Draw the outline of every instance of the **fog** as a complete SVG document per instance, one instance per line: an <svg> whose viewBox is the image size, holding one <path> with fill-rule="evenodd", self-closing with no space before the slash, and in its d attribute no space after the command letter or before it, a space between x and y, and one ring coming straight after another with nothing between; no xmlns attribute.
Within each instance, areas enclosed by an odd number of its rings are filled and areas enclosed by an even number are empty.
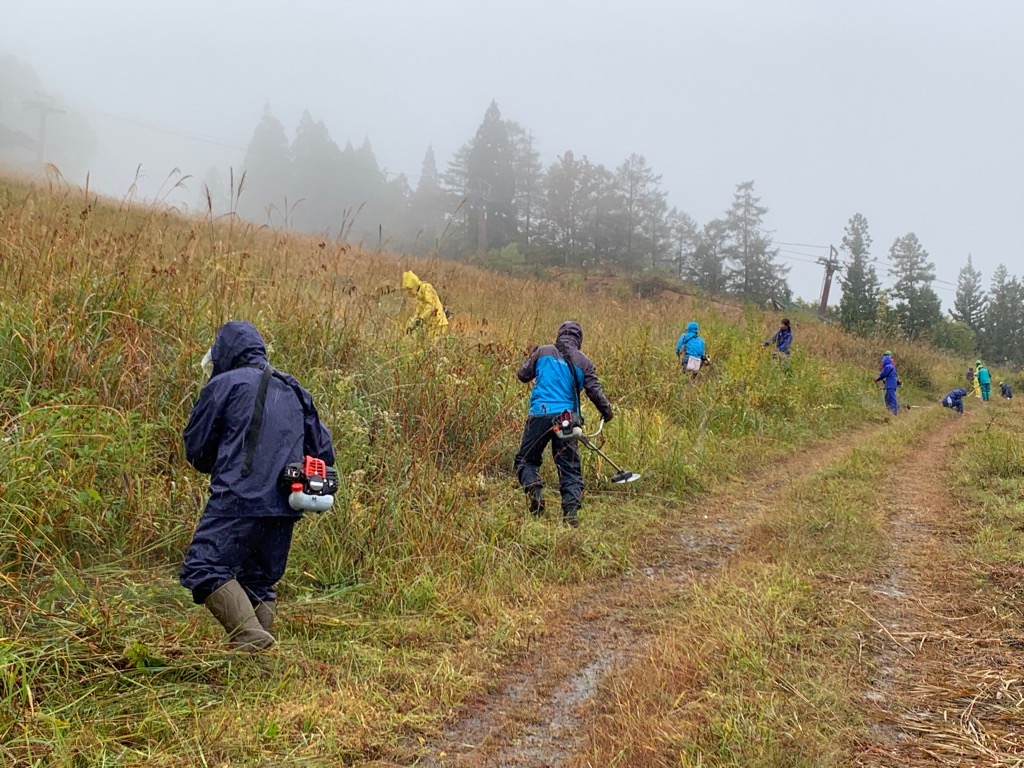
<svg viewBox="0 0 1024 768"><path fill-rule="evenodd" d="M195 206L208 169L238 169L266 104L292 137L304 109L323 122L338 145L370 141L381 168L416 179L428 144L442 169L474 134L491 102L531 133L545 168L567 150L613 168L633 153L644 155L674 205L703 225L728 209L737 184L751 179L768 214L764 216L796 296L816 300L824 271L814 260L840 244L846 223L858 211L870 222L874 256L884 263L893 239L914 231L937 267L936 291L948 307L959 270L970 253L986 284L999 262L1020 275L1022 260L1016 232L1024 200L1021 170L1024 5L1013 2L754 1L659 2L416 0L270 2L266 0L153 3L130 0L8 2L0 29L0 56L13 56L31 66L45 90L90 124L96 144L80 167L68 165L67 176L115 196L127 193L141 165L138 193ZM160 191L173 168L192 176L187 190Z"/></svg>

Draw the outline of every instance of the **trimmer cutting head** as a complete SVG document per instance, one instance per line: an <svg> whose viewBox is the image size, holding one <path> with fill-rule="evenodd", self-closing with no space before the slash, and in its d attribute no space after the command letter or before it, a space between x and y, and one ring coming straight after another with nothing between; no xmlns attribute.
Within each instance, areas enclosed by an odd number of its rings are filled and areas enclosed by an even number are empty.
<svg viewBox="0 0 1024 768"><path fill-rule="evenodd" d="M617 484L629 483L637 480L641 478L640 474L632 472L628 470L623 470L609 478L610 482Z"/></svg>

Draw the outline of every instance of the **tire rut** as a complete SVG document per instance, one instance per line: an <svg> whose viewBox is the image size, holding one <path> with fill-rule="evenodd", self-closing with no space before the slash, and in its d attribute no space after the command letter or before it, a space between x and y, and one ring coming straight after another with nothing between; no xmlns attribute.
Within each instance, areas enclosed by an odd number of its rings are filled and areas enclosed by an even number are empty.
<svg viewBox="0 0 1024 768"><path fill-rule="evenodd" d="M501 677L493 692L469 700L439 738L426 746L428 754L412 764L421 768L550 768L561 765L578 751L585 738L585 708L606 675L642 656L655 634L642 617L678 594L681 584L710 576L728 562L740 546L748 524L762 510L775 503L777 494L789 485L848 455L853 448L886 426L878 425L850 434L849 439L819 444L774 463L770 479L738 479L698 502L700 511L680 521L656 540L649 541L640 559L645 563L616 579L588 588L571 603L546 616L545 630Z"/></svg>
<svg viewBox="0 0 1024 768"><path fill-rule="evenodd" d="M1002 643L988 604L980 604L975 582L978 575L955 553L960 531L957 504L943 484L952 441L972 419L955 419L943 429L929 434L915 450L893 468L892 512L888 520L891 547L887 567L862 600L877 628L870 642L875 670L870 689L863 692L871 720L865 740L858 744L854 765L874 768L919 765L1020 765L1020 744L1015 758L1006 761L985 737L985 726L978 720L987 697L1021 696L1019 674L1010 674L1015 691L995 689L1006 679L989 675L987 665L1013 668L1007 662L991 660ZM983 646L988 657L979 668L978 648Z"/></svg>

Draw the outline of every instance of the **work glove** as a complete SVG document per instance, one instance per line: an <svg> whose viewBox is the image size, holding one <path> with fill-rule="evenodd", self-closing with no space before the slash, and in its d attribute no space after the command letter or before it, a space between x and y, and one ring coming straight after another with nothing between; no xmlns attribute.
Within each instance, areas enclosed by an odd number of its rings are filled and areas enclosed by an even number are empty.
<svg viewBox="0 0 1024 768"><path fill-rule="evenodd" d="M602 417L606 423L610 423L613 418L613 413L610 408L606 413L602 413Z"/></svg>

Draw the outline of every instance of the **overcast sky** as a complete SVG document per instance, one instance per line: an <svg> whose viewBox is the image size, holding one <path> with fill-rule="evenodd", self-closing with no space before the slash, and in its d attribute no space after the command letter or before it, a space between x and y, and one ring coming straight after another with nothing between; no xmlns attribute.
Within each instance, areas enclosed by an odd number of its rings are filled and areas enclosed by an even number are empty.
<svg viewBox="0 0 1024 768"><path fill-rule="evenodd" d="M1018 233L1024 198L1020 177L1024 158L1024 3L1015 1L884 0L619 0L336 0L176 0L11 0L2 11L0 51L29 62L44 84L87 116L100 138L91 166L93 186L116 195L126 192L140 162L147 177L140 188L150 196L174 166L198 177L186 199L194 203L208 167L237 168L266 103L292 134L304 108L323 121L339 145L369 137L381 166L416 179L427 144L432 144L442 171L457 148L473 136L490 101L534 134L546 166L567 149L613 169L631 153L644 154L675 205L703 224L729 207L736 184L751 179L768 210L765 226L779 245L797 296L817 298L823 270L813 260L839 244L849 217L858 211L868 218L876 257L885 262L893 239L913 231L937 265L939 279L952 284L970 252L987 283L999 262L1018 275L1024 270ZM946 306L952 302L952 285L934 285Z"/></svg>

